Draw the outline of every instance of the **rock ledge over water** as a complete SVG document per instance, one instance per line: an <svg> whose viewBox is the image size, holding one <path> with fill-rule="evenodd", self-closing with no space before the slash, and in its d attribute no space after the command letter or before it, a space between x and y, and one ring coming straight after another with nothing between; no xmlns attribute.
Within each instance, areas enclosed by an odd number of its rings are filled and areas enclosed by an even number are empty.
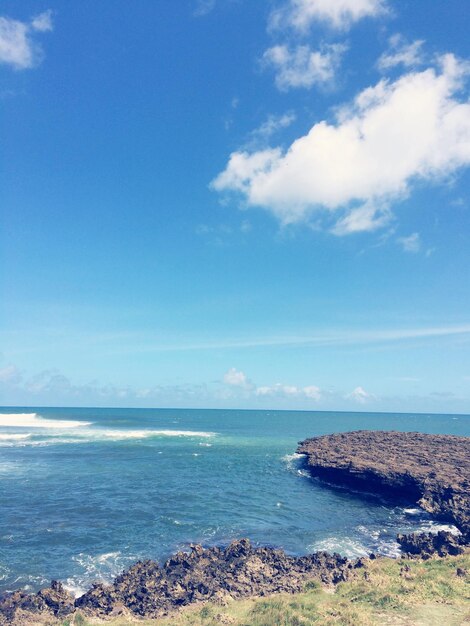
<svg viewBox="0 0 470 626"><path fill-rule="evenodd" d="M460 542L468 544L470 540L470 438L446 435L434 435L415 432L373 431L355 431L315 437L301 442L296 452L307 455L307 466L312 475L334 484L367 492L413 502L439 519L451 522L457 526L462 534ZM409 535L398 539L405 550L419 539ZM430 551L433 544L428 537L425 542ZM411 553L418 554L418 550L415 544Z"/></svg>

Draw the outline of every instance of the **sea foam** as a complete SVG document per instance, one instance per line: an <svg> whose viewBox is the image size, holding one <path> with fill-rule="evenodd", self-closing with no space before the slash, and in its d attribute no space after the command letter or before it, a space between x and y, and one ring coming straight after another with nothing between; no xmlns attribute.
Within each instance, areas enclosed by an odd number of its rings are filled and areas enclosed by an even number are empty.
<svg viewBox="0 0 470 626"><path fill-rule="evenodd" d="M284 455L281 460L284 462L288 471L296 474L303 477L310 477L308 470L301 468L304 464L307 455L296 453Z"/></svg>

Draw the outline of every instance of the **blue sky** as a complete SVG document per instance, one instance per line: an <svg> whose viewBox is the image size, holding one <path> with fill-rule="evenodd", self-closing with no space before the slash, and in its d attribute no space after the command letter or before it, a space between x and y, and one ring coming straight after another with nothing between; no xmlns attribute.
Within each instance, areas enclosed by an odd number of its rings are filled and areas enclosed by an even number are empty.
<svg viewBox="0 0 470 626"><path fill-rule="evenodd" d="M470 103L470 54L468 2L459 0L421 2L389 0L184 0L180 2L107 0L72 2L3 1L0 8L0 99L2 127L0 400L5 405L289 408L327 410L470 412Z"/></svg>

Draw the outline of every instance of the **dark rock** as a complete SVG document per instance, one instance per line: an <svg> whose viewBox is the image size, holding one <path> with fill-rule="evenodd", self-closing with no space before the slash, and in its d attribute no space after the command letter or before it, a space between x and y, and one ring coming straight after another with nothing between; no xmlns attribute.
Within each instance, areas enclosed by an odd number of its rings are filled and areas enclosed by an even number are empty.
<svg viewBox="0 0 470 626"><path fill-rule="evenodd" d="M44 602L53 615L58 617L62 617L72 613L75 609L73 596L66 591L60 582L52 580L50 588L43 589L37 594Z"/></svg>
<svg viewBox="0 0 470 626"><path fill-rule="evenodd" d="M0 614L13 614L18 609L37 612L48 611L57 616L66 615L76 608L89 615L103 617L128 612L137 617L156 617L164 615L181 606L211 600L223 604L227 598L240 598L255 595L262 596L275 593L301 591L307 582L315 579L330 584L346 580L354 567L363 567L364 559L350 563L346 558L321 552L300 557L288 556L282 550L264 547L253 547L248 539L239 539L225 548L204 548L198 545L192 545L190 553L180 552L174 555L161 567L154 561L138 562L119 576L109 585L97 583L74 603L59 583L53 583L50 588L31 595L21 593L9 594L0 606Z"/></svg>
<svg viewBox="0 0 470 626"><path fill-rule="evenodd" d="M75 611L74 599L63 587L58 581L52 581L50 588L44 588L36 594L27 594L22 591L17 591L3 596L0 600L0 624L9 624L22 623L17 621L17 613L21 613L25 612L34 614L38 614L61 618L70 614Z"/></svg>
<svg viewBox="0 0 470 626"><path fill-rule="evenodd" d="M297 452L307 455L307 464L311 474L332 483L379 495L416 503L424 510L439 518L454 523L462 533L462 538L457 539L442 535L436 540L432 540L424 533L422 539L404 539L400 540L403 549L408 550L410 554L420 554L413 551L421 544L423 557L433 554L460 554L462 546L470 543L470 438L446 435L377 431L356 431L311 438L300 443Z"/></svg>
<svg viewBox="0 0 470 626"><path fill-rule="evenodd" d="M449 555L455 556L461 554L465 551L463 538L447 531L440 531L436 534L432 533L422 533L400 534L397 536L397 540L401 547L402 551L410 555L424 556L429 557L436 555L443 557Z"/></svg>

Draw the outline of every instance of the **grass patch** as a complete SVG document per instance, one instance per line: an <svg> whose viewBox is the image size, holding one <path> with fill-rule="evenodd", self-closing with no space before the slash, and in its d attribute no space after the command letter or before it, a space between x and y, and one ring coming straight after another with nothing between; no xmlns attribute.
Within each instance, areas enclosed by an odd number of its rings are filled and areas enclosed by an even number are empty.
<svg viewBox="0 0 470 626"><path fill-rule="evenodd" d="M63 622L63 626L93 626L104 623L108 626L209 626L229 625L234 626L397 626L459 626L470 622L470 589L468 576L457 576L457 567L470 572L470 553L456 557L424 561L413 561L382 559L369 562L366 568L356 570L351 580L338 585L333 594L314 581L307 584L303 593L291 595L281 594L263 598L231 601L224 606L209 603L202 606L190 607L167 618L156 620L136 620L132 618L120 618L109 621L85 620L78 615L72 620Z"/></svg>

